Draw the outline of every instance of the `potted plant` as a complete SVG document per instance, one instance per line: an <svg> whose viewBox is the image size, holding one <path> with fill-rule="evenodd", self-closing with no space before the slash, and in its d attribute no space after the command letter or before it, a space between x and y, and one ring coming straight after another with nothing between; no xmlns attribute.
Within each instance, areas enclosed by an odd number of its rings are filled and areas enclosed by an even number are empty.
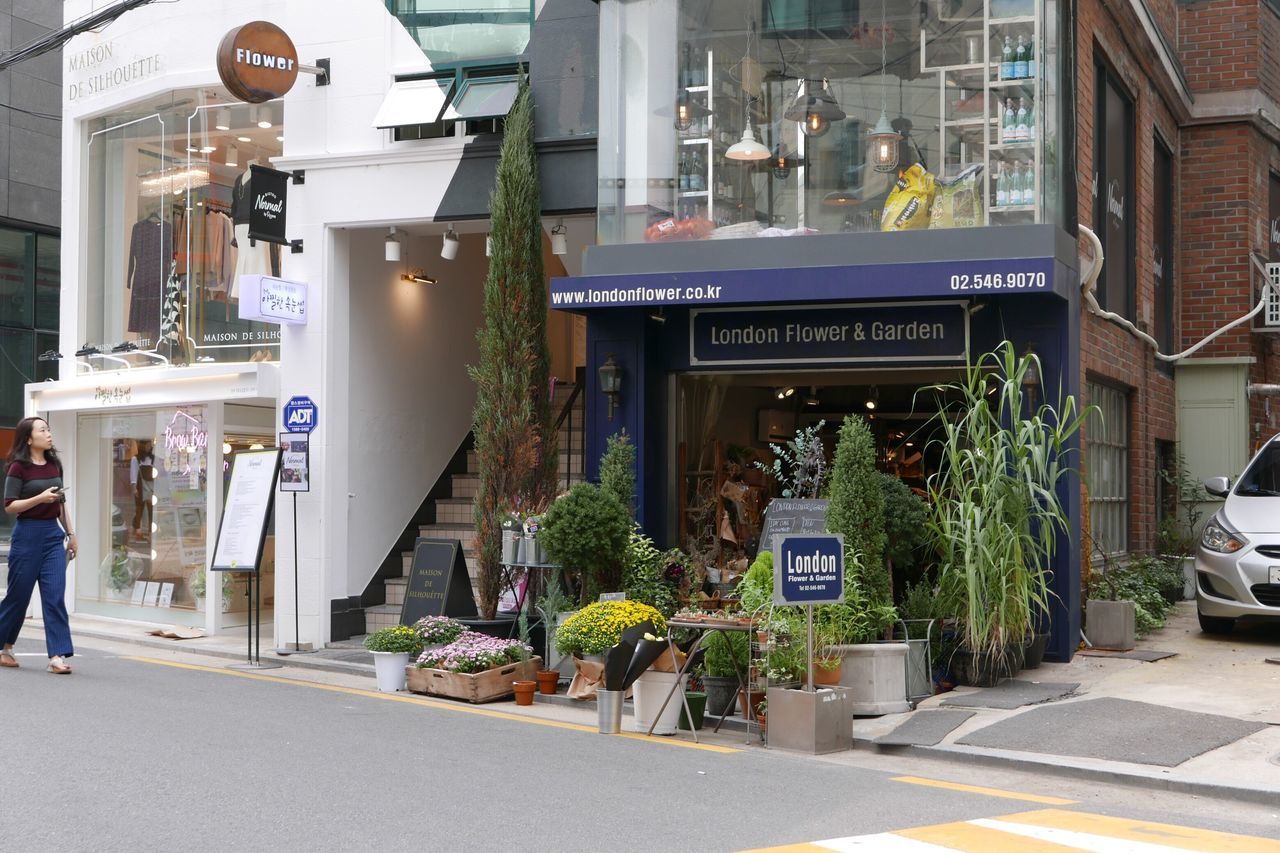
<svg viewBox="0 0 1280 853"><path fill-rule="evenodd" d="M624 600L596 602L583 608L566 621L556 632L556 648L560 653L594 658L603 663L604 652L618 644L624 629L650 621L660 633L666 630L666 621L662 614L654 608L644 603Z"/></svg>
<svg viewBox="0 0 1280 853"><path fill-rule="evenodd" d="M413 628L418 634L422 642L422 651L433 651L456 641L465 632L465 626L456 620L445 616L425 616L414 623Z"/></svg>
<svg viewBox="0 0 1280 853"><path fill-rule="evenodd" d="M748 636L744 633L711 631L702 644L705 654L703 662L705 673L702 679L707 698L706 708L709 715L720 718L731 706L740 687L738 672L746 672L749 661Z"/></svg>
<svg viewBox="0 0 1280 853"><path fill-rule="evenodd" d="M1014 672L1026 638L1038 615L1050 611L1048 579L1059 536L1069 533L1068 517L1058 495L1059 486L1072 471L1066 464L1076 432L1092 407L1077 415L1074 397L1067 396L1055 406L1028 398L1028 389L1040 385L1040 363L1033 352L1018 358L1012 344L1007 341L967 366L963 380L935 388L943 402L933 422L943 436L931 442L940 457L940 469L929 477L929 534L939 556L941 597L960 622L961 646L952 659L957 677L977 686L991 686Z"/></svg>
<svg viewBox="0 0 1280 853"><path fill-rule="evenodd" d="M1187 600L1195 598L1194 556L1200 539L1205 493L1201 482L1191 475L1181 450L1175 447L1173 467L1161 469L1158 474L1172 496L1173 512L1159 522L1157 529L1157 553L1174 562L1180 570L1183 578L1181 598Z"/></svg>
<svg viewBox="0 0 1280 853"><path fill-rule="evenodd" d="M601 592L616 591L622 589L623 561L633 524L625 507L611 494L590 483L579 483L553 503L547 511L540 537L551 558L569 571L578 573L583 578L581 603L587 604L595 600Z"/></svg>
<svg viewBox="0 0 1280 853"><path fill-rule="evenodd" d="M378 690L382 692L396 692L404 689L406 676L405 671L411 656L415 657L421 653L423 644L418 632L408 626L397 625L366 636L364 643L365 648L373 654L377 679Z"/></svg>

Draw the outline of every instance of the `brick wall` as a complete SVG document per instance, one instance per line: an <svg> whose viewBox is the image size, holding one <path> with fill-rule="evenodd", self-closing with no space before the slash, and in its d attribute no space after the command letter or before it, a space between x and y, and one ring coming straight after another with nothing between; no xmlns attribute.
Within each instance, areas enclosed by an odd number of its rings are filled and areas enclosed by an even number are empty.
<svg viewBox="0 0 1280 853"><path fill-rule="evenodd" d="M1263 38L1259 28L1260 0L1204 0L1200 2L1182 2L1178 9L1178 47L1192 91L1207 92L1257 87L1262 59L1260 48Z"/></svg>

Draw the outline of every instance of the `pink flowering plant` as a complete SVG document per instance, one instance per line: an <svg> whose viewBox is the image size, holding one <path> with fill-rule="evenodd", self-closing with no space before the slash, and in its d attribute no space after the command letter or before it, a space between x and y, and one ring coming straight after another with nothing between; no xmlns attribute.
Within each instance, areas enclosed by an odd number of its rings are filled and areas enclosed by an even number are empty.
<svg viewBox="0 0 1280 853"><path fill-rule="evenodd" d="M441 648L423 652L417 661L417 667L445 670L458 673L475 673L529 659L533 651L531 647L517 640L500 639L473 632L466 631L455 641Z"/></svg>
<svg viewBox="0 0 1280 853"><path fill-rule="evenodd" d="M453 643L461 637L466 627L456 620L445 616L425 616L414 623L413 627L426 645L443 645Z"/></svg>

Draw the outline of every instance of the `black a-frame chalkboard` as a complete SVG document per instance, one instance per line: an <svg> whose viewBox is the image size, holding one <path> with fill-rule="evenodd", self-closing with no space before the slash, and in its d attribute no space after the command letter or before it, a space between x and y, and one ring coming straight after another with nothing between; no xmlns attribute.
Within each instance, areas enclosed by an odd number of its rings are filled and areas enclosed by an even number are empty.
<svg viewBox="0 0 1280 853"><path fill-rule="evenodd" d="M415 543L412 563L400 620L402 625L411 625L424 616L448 616L458 618L478 617L478 613L466 564L461 541L419 538Z"/></svg>

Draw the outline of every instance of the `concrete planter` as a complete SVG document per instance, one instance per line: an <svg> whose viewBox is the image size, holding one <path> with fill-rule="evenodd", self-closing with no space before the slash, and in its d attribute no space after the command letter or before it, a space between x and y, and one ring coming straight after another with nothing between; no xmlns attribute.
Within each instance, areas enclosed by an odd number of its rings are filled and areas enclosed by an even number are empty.
<svg viewBox="0 0 1280 853"><path fill-rule="evenodd" d="M849 689L849 708L852 715L871 716L906 712L912 709L906 699L906 677L909 646L905 643L879 643L832 646L827 651L844 656L840 684ZM774 708L770 702L771 715Z"/></svg>
<svg viewBox="0 0 1280 853"><path fill-rule="evenodd" d="M852 717L855 712L850 707L850 691L842 687L830 687L811 692L802 689L768 688L768 727L769 746L815 754L820 754L852 749Z"/></svg>
<svg viewBox="0 0 1280 853"><path fill-rule="evenodd" d="M1086 635L1090 643L1097 648L1117 650L1130 650L1136 646L1136 604L1132 601L1088 600L1086 612Z"/></svg>

